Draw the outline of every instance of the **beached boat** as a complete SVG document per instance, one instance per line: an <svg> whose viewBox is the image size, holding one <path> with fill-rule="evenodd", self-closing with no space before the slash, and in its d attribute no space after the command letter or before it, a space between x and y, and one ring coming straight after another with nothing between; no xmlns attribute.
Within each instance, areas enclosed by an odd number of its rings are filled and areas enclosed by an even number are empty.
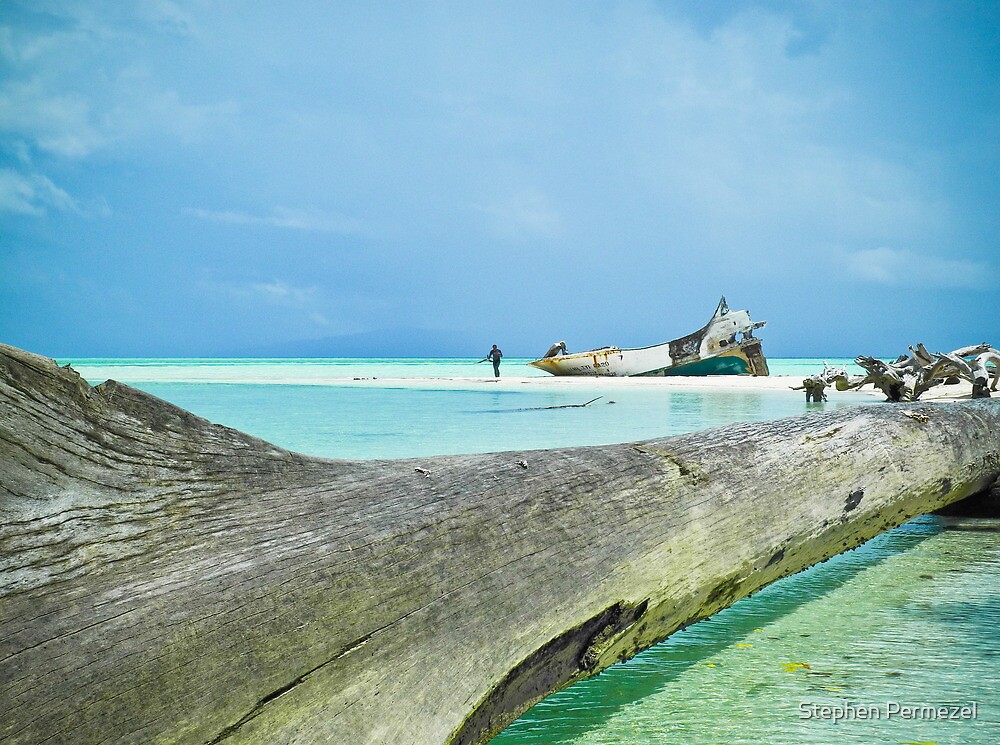
<svg viewBox="0 0 1000 745"><path fill-rule="evenodd" d="M746 310L731 311L723 297L710 321L701 329L675 340L647 347L622 349L612 346L576 353L568 353L565 342L555 343L543 357L529 364L554 375L603 376L642 376L744 374L759 376L768 376L767 362L762 352L760 340L753 336L753 331L764 326L766 321L753 322Z"/></svg>

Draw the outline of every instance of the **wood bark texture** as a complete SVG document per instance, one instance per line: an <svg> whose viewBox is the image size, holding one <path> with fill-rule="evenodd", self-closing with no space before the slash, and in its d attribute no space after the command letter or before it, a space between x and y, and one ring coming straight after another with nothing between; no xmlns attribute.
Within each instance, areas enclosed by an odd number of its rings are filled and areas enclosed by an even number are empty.
<svg viewBox="0 0 1000 745"><path fill-rule="evenodd" d="M886 529L983 489L1000 474L1000 405L995 401L862 407L763 423L752 423L654 441L596 447L381 461L326 460L299 455L205 420L113 380L95 387L50 360L0 346L0 740L6 743L276 743L484 743L534 703L783 577L858 544Z"/></svg>

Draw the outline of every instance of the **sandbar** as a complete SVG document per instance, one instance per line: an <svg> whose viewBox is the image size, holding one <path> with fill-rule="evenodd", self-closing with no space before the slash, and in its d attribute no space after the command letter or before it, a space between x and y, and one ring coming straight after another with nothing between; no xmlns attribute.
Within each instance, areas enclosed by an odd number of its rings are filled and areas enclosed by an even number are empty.
<svg viewBox="0 0 1000 745"><path fill-rule="evenodd" d="M566 376L505 376L499 377L414 377L398 378L376 377L313 379L314 384L407 388L425 388L467 390L479 390L490 388L499 390L556 389L606 390L610 391L635 389L656 390L775 391L786 391L791 395L804 396L804 391L791 389L802 385L802 377L789 375L760 377L731 375L705 376L630 377ZM939 385L924 393L920 400L959 400L971 398L971 384L963 381L955 385ZM884 399L883 393L869 385L857 392ZM827 389L827 397L832 400L840 393L831 387Z"/></svg>

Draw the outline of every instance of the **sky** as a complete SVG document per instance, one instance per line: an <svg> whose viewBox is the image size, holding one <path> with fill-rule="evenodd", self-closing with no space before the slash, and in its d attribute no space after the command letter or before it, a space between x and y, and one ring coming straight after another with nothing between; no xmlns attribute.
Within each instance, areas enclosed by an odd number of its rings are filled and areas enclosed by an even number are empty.
<svg viewBox="0 0 1000 745"><path fill-rule="evenodd" d="M0 341L51 356L415 355L480 356L495 342L510 356L538 356L559 339L573 351L605 345L643 346L682 336L706 323L721 296L769 325L759 333L768 356L894 356L918 341L939 352L1000 337L1000 3L994 2L421 2L211 2L207 0L0 0Z"/></svg>

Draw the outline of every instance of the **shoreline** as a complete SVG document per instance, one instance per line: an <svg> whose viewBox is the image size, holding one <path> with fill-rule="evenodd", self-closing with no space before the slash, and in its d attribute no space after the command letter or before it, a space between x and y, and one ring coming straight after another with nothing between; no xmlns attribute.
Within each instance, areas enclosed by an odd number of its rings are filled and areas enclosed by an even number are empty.
<svg viewBox="0 0 1000 745"><path fill-rule="evenodd" d="M160 384L282 385L427 389L448 390L498 390L507 391L533 389L567 390L571 389L616 391L635 390L759 392L764 391L784 391L804 398L803 391L790 389L802 384L802 375L774 375L760 377L741 375L638 377L505 375L501 377L444 375L423 377L306 375L301 376L281 375L226 374L223 368L203 368L200 375L183 374L175 376L170 374L153 376L135 375L112 375L111 379L129 385ZM920 401L951 401L971 398L971 384L964 382L955 385L934 387L921 396ZM78 372L93 385L105 381L107 372L122 373L123 369L107 370L105 366L80 366ZM831 387L826 390L831 402L844 393L858 393L875 398L883 398L882 392L870 386L860 390L840 392Z"/></svg>
<svg viewBox="0 0 1000 745"><path fill-rule="evenodd" d="M618 390L639 389L725 391L784 391L804 398L803 390L791 390L792 386L802 385L802 377L791 375L756 377L752 376L718 375L710 376L623 377L574 376L530 377L505 376L500 378L485 377L477 378L451 377L419 378L393 378L371 377L328 379L313 384L406 387L422 388L430 386L459 389L489 387L501 390L521 389L523 385L539 388L576 388ZM924 393L918 401L946 401L971 399L971 384L964 382L949 386L939 385ZM865 394L877 398L884 398L883 392L869 385L863 389L841 392L831 387L827 389L827 396L831 401L838 395L853 393Z"/></svg>

